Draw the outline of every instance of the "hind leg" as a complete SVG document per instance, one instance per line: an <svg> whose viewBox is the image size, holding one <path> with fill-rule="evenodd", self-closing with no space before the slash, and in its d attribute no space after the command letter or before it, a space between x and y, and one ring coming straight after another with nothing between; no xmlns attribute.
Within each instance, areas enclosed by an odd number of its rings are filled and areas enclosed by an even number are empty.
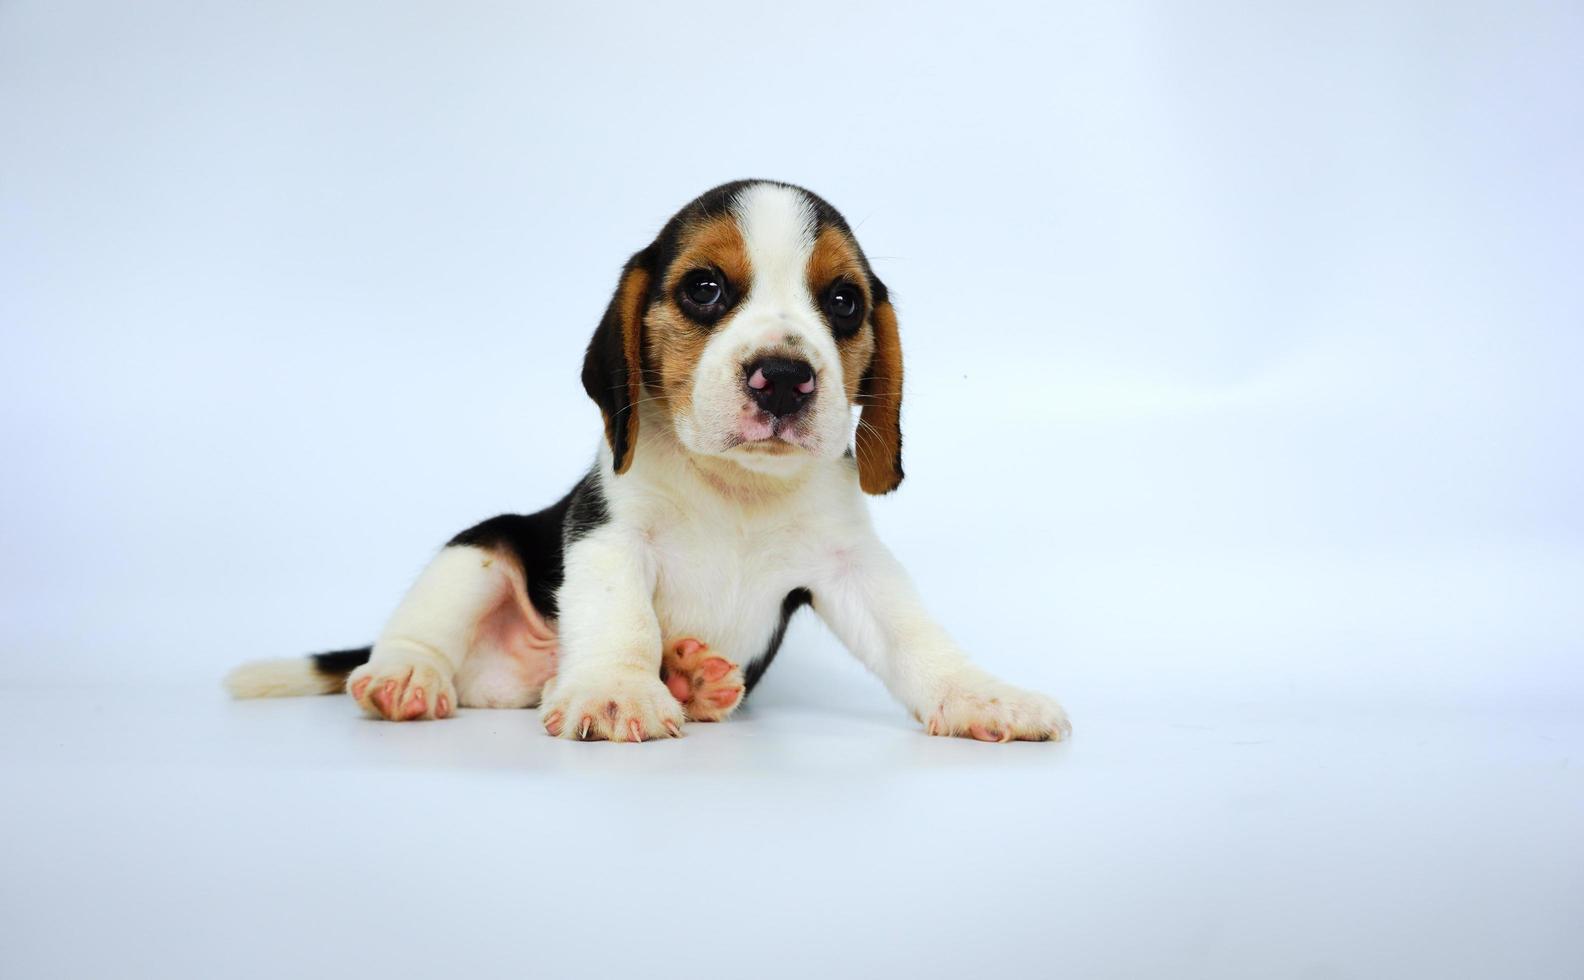
<svg viewBox="0 0 1584 980"><path fill-rule="evenodd" d="M496 637L501 612L521 589L521 572L511 560L489 550L470 546L448 546L430 563L399 605L374 646L369 661L352 672L346 688L363 710L373 716L395 721L448 717L461 704L455 683L472 650L482 638L488 644Z"/></svg>
<svg viewBox="0 0 1584 980"><path fill-rule="evenodd" d="M528 596L524 576L512 558L503 557L500 562L507 584L493 607L481 617L465 658L454 679L459 701L465 707L500 708L521 708L538 706L544 686L554 676L557 664L557 636L554 626L537 611Z"/></svg>

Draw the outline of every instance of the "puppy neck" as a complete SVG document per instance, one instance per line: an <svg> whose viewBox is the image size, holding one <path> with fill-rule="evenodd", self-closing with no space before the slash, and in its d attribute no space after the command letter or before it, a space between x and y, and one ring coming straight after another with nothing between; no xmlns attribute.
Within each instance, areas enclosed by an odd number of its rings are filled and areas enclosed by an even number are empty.
<svg viewBox="0 0 1584 980"><path fill-rule="evenodd" d="M785 474L772 474L748 469L734 460L726 457L699 455L683 450L687 466L697 481L717 496L741 504L772 502L796 492L808 479L807 466L801 466Z"/></svg>

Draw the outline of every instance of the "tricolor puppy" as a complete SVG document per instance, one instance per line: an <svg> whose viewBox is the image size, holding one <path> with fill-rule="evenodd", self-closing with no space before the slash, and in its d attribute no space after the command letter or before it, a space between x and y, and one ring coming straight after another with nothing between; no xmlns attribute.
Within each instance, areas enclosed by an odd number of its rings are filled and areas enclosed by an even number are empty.
<svg viewBox="0 0 1584 980"><path fill-rule="evenodd" d="M680 734L684 722L722 720L738 706L777 653L790 615L808 604L930 733L995 741L1060 739L1070 726L1055 700L1002 683L974 665L924 609L902 568L873 533L863 494L886 494L902 481L900 415L903 367L894 309L843 217L821 198L789 184L750 180L717 187L686 206L626 266L583 362L582 383L604 417L604 438L595 467L560 502L536 514L497 516L457 535L422 573L371 648L244 665L229 676L228 687L240 697L348 691L368 714L393 721L449 717L459 707L541 707L543 725L552 736L637 742Z"/></svg>

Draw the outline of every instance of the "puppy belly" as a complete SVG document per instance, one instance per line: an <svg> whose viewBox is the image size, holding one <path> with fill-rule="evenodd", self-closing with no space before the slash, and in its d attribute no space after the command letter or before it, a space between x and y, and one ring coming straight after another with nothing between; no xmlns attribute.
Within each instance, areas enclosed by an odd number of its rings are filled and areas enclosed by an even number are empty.
<svg viewBox="0 0 1584 980"><path fill-rule="evenodd" d="M557 666L557 638L555 628L534 609L519 581L514 577L500 602L480 620L473 641L455 679L459 702L468 707L517 708L538 705L545 683L555 675Z"/></svg>

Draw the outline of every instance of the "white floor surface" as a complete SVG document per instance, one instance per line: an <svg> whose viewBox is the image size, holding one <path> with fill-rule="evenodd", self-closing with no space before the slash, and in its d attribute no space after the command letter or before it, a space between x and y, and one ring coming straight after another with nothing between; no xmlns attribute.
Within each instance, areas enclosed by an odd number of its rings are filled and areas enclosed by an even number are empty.
<svg viewBox="0 0 1584 980"><path fill-rule="evenodd" d="M685 740L639 746L556 742L539 733L536 712L468 711L450 722L398 725L362 720L343 697L231 703L210 688L11 689L0 725L6 803L0 975L10 978L120 976L797 976L1579 977L1584 969L1584 871L1578 859L1584 800L1584 723L1565 715L1277 715L1259 709L1089 710L1071 743L994 745L924 737L899 711L809 708L770 697L721 726L692 726Z"/></svg>

